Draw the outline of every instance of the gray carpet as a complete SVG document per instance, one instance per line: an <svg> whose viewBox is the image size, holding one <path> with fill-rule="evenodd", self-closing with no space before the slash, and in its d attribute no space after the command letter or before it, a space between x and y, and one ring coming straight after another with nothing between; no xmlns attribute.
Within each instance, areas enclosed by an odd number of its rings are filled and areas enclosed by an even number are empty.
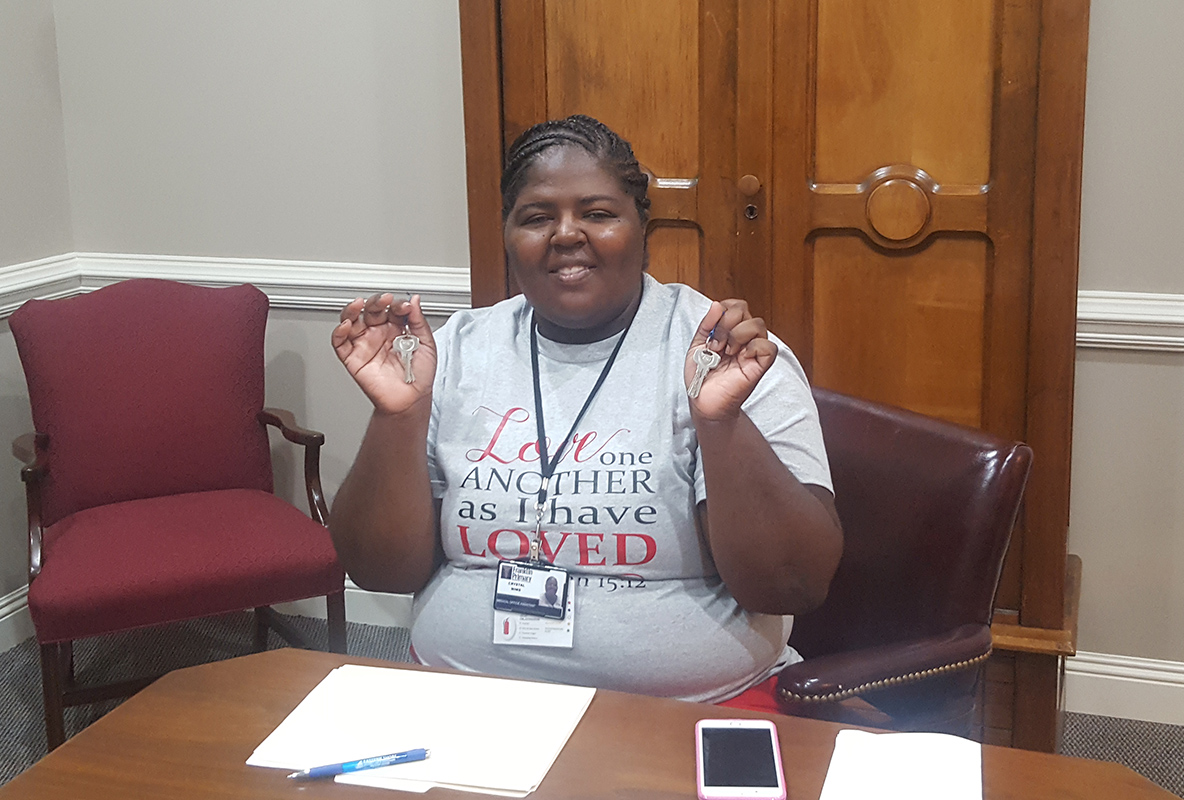
<svg viewBox="0 0 1184 800"><path fill-rule="evenodd" d="M78 642L75 646L75 670L79 683L103 682L163 673L170 670L252 653L253 622L251 613L244 612L131 632L122 635ZM0 719L5 720L0 733L0 784L10 780L45 754L46 750L39 658L36 642L31 638L0 655ZM409 632L405 629L348 623L348 651L353 655L405 662L409 661ZM73 735L118 705L120 701L65 709L66 736ZM295 624L321 644L325 643L326 629L324 620L288 617ZM275 649L287 644L272 631L268 647Z"/></svg>
<svg viewBox="0 0 1184 800"><path fill-rule="evenodd" d="M1184 797L1184 726L1179 726L1085 714L1067 713L1060 750L1063 754L1122 763L1178 796Z"/></svg>
<svg viewBox="0 0 1184 800"><path fill-rule="evenodd" d="M121 679L141 675L158 674L181 667L248 654L251 650L253 624L250 613L242 613L129 633L95 641L84 641L76 644L76 672L81 682ZM1184 727L1080 714L1067 713L1060 750L1061 754L1123 763L1176 795L1184 797ZM5 723L0 731L0 783L7 782L46 753L38 653L33 638L0 655L0 714ZM405 629L349 623L348 639L350 654L404 662L408 661L409 635ZM115 701L93 706L66 709L67 735L74 734L119 704ZM325 642L325 621L299 617L289 618L317 641ZM287 645L273 632L268 646L273 648Z"/></svg>

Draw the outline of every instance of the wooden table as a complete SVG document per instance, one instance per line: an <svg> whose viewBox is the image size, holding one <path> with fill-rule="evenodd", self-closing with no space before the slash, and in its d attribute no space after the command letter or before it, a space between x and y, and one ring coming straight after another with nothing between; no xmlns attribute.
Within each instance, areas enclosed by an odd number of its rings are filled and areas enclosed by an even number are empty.
<svg viewBox="0 0 1184 800"><path fill-rule="evenodd" d="M426 797L324 782L297 784L286 779L286 771L244 766L246 758L329 671L344 663L394 666L384 662L295 649L282 649L177 671L164 677L105 716L0 789L0 799L152 798L162 800L198 798L359 798ZM559 798L673 799L695 797L693 727L699 718L768 715L599 690L584 717L532 800ZM985 798L1174 798L1171 794L1118 764L987 746L983 753ZM777 715L789 799L810 800L819 797L839 724ZM477 795L433 788L426 798L473 798Z"/></svg>

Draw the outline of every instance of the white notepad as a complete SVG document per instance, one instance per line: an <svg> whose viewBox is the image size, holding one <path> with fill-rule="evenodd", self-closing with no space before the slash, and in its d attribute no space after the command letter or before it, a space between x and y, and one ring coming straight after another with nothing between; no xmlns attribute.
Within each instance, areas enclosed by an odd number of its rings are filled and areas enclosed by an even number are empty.
<svg viewBox="0 0 1184 800"><path fill-rule="evenodd" d="M338 782L420 792L435 786L522 798L538 787L592 700L595 689L476 676L447 674L402 669L346 665L332 671L255 750L246 764L294 771L422 747L432 750L428 760L337 776Z"/></svg>
<svg viewBox="0 0 1184 800"><path fill-rule="evenodd" d="M841 730L837 735L834 751L819 800L853 800L872 797L885 800L982 800L981 744L952 735L936 733L873 733L855 730Z"/></svg>

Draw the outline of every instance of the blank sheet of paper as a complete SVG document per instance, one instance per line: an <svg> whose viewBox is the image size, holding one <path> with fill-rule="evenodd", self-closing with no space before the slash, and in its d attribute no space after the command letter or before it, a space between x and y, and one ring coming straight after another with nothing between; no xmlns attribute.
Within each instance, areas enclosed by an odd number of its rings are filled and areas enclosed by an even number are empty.
<svg viewBox="0 0 1184 800"><path fill-rule="evenodd" d="M930 733L875 733L853 730L842 730L838 734L820 800L861 800L868 798L883 800L982 800L981 744L948 734Z"/></svg>
<svg viewBox="0 0 1184 800"><path fill-rule="evenodd" d="M595 689L476 676L447 674L401 669L345 665L331 672L254 752L246 764L297 770L424 747L432 750L428 760L338 776L338 782L422 792L435 785L522 798L538 786L591 702Z"/></svg>

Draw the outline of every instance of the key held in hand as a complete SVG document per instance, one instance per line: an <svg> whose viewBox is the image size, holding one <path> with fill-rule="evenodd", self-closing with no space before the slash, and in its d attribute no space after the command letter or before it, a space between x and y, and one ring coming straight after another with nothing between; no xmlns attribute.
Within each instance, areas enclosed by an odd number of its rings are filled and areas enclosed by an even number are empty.
<svg viewBox="0 0 1184 800"><path fill-rule="evenodd" d="M692 354L692 360L697 364L696 369L690 385L687 391L689 397L693 399L698 397L704 380L708 372L718 366L722 357L716 352L709 349L704 345L697 348Z"/></svg>
<svg viewBox="0 0 1184 800"><path fill-rule="evenodd" d="M414 352L419 346L420 341L418 337L409 333L404 333L394 339L393 344L394 348L405 368L405 383L410 384L414 382L414 375L412 369L412 356Z"/></svg>

